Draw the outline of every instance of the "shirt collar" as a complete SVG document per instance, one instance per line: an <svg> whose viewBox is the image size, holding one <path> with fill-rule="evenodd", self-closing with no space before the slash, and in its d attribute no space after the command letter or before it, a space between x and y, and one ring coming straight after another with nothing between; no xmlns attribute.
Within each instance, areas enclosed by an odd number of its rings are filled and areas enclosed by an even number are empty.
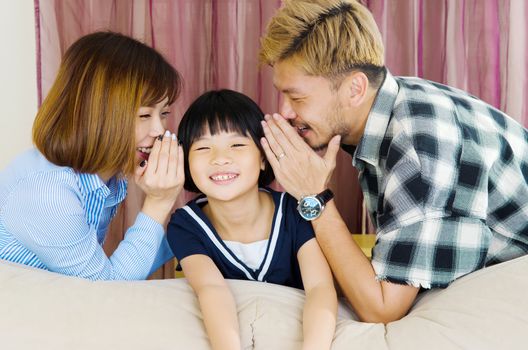
<svg viewBox="0 0 528 350"><path fill-rule="evenodd" d="M109 189L99 176L95 174L79 173L79 182L80 188L82 193L86 196L96 191L100 192L106 198L110 193Z"/></svg>
<svg viewBox="0 0 528 350"><path fill-rule="evenodd" d="M111 206L111 218L115 215L118 204L125 198L127 185L126 179L119 177L114 178L109 182L111 189L103 182L99 176L95 174L79 173L79 185L85 201L85 212L87 223L91 225L98 225L104 207ZM108 201L112 203L106 203L109 195L112 195Z"/></svg>
<svg viewBox="0 0 528 350"><path fill-rule="evenodd" d="M79 173L79 183L81 191L85 197L91 197L96 193L101 197L105 198L115 191L115 204L119 203L126 197L127 182L124 177L116 177L110 180L110 185L111 189L103 182L99 176L95 174Z"/></svg>
<svg viewBox="0 0 528 350"><path fill-rule="evenodd" d="M126 194L126 187L127 185L126 181L122 178L117 177L113 177L108 183L107 185L110 191L110 196L106 198L106 207L114 206L118 204L125 198Z"/></svg>
<svg viewBox="0 0 528 350"><path fill-rule="evenodd" d="M394 77L386 69L386 76L383 83L379 89L372 107L369 113L367 121L363 135L356 149L353 159L354 166L357 166L358 159L376 166L379 162L379 150L388 126L399 90L399 87Z"/></svg>

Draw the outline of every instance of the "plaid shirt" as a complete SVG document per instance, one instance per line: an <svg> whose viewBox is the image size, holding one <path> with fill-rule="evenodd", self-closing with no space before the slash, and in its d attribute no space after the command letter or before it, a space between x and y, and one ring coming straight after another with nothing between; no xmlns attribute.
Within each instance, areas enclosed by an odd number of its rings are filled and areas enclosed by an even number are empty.
<svg viewBox="0 0 528 350"><path fill-rule="evenodd" d="M379 91L368 118L364 134L353 155L353 163L360 171L360 182L371 218L377 229L377 242L373 250L372 263L378 279L425 288L446 287L455 279L485 266L517 257L528 253L528 131L508 116L480 100L462 91L422 79L394 77L387 71L387 76Z"/></svg>

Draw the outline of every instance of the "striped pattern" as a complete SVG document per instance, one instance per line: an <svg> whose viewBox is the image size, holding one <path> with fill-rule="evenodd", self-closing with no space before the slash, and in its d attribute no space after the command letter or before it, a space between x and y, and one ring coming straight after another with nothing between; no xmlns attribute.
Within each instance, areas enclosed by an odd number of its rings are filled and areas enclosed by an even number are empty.
<svg viewBox="0 0 528 350"><path fill-rule="evenodd" d="M203 230L211 241L216 247L232 265L244 273L248 280L255 280L249 268L244 264L240 263L233 252L222 242L218 238L202 219L198 216L190 206L186 205L182 209L186 211L196 222ZM278 207L276 210L276 216L273 226L273 230L269 238L268 247L265 256L262 268L256 279L261 282L266 280L264 278L268 272L269 267L274 256L275 250L279 236L282 220L283 202L285 193L281 193ZM207 201L207 197L196 200L196 203L202 203ZM269 192L268 190L264 189L259 190Z"/></svg>
<svg viewBox="0 0 528 350"><path fill-rule="evenodd" d="M93 280L134 279L143 279L172 256L165 240L163 226L142 213L139 214L134 225L128 229L124 240L109 259L105 254L102 248L109 223L126 194L127 184L125 179L112 178L107 185L95 174L76 174L71 168L54 166L34 149L20 156L6 169L0 173L0 259L6 260L69 275L77 276Z"/></svg>
<svg viewBox="0 0 528 350"><path fill-rule="evenodd" d="M248 269L247 269L232 256L232 255L216 237L214 234L198 215L196 215L192 209L188 206L184 206L183 208L200 226L204 231L208 237L222 254L224 255L227 260L237 268L242 271L249 280L256 280L252 276Z"/></svg>
<svg viewBox="0 0 528 350"><path fill-rule="evenodd" d="M0 257L5 260L23 264L34 267L38 268L45 269L45 267L35 255L30 251L21 246L17 240L10 239L10 235L6 234L0 234L0 245L1 249L0 253ZM5 232L5 228L4 228L2 223L0 221L0 232Z"/></svg>
<svg viewBox="0 0 528 350"><path fill-rule="evenodd" d="M266 252L264 264L261 271L258 276L258 281L264 281L264 277L265 277L267 273L273 257L276 248L282 221L283 211L283 202L285 194L286 193L282 193L280 197L279 206L276 212L275 222L273 226L273 231L270 238L271 242L269 242L269 247L267 252Z"/></svg>
<svg viewBox="0 0 528 350"><path fill-rule="evenodd" d="M207 197L202 195L189 202L182 208L176 210L169 223L167 235L169 244L178 260L181 261L192 255L204 255L209 257L226 279L240 279L272 283L303 289L302 277L297 256L300 248L308 241L315 238L311 223L302 219L296 209L297 201L291 195L265 188L259 190L269 192L275 205L271 231L268 237L266 250L257 268L250 267L245 260L230 248L218 233L207 216L202 209L207 203Z"/></svg>

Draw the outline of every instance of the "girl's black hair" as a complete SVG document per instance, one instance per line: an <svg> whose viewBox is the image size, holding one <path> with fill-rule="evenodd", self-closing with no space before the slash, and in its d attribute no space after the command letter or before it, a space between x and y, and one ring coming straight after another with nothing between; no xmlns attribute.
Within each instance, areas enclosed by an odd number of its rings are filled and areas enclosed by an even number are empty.
<svg viewBox="0 0 528 350"><path fill-rule="evenodd" d="M205 92L192 103L184 114L178 129L178 139L182 143L184 154L185 179L184 188L189 191L199 193L201 192L196 186L190 174L188 159L190 148L195 140L203 136L207 129L214 135L223 132L236 132L251 137L259 149L265 162L265 169L261 170L258 181L259 188L267 186L274 180L274 173L266 157L260 141L264 134L261 122L264 118L264 114L257 104L249 97L233 90L223 89Z"/></svg>

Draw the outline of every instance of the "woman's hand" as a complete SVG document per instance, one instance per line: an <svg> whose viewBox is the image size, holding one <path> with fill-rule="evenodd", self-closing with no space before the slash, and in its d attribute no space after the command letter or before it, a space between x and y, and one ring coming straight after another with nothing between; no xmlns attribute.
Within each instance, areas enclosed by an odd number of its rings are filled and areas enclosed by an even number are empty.
<svg viewBox="0 0 528 350"><path fill-rule="evenodd" d="M175 134L172 134L167 130L164 136L155 140L148 162L142 166L138 166L135 175L136 182L146 195L142 210L144 213L163 225L165 225L168 217L171 212L175 202L183 187L184 181L184 171L183 148L179 146Z"/></svg>

